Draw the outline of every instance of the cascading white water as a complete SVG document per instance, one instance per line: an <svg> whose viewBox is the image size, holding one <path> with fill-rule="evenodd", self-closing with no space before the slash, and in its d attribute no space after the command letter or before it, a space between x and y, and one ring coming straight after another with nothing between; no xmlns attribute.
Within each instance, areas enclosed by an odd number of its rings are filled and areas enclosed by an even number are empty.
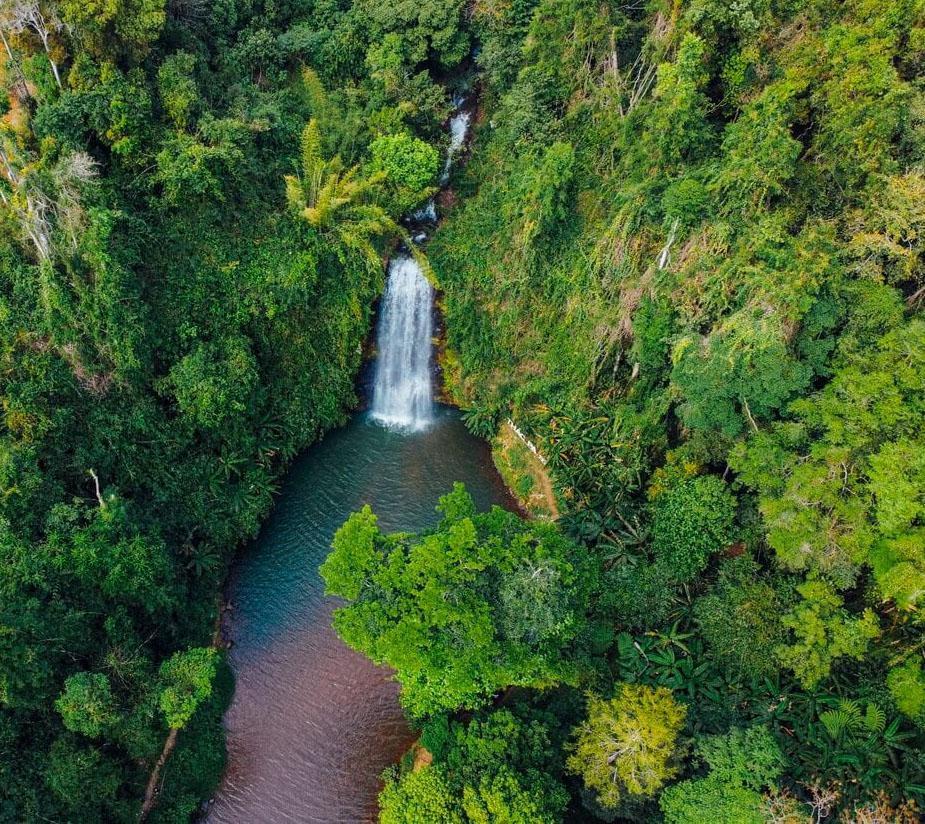
<svg viewBox="0 0 925 824"><path fill-rule="evenodd" d="M448 182L453 161L465 142L471 118L471 112L459 109L449 120L450 143L448 148L443 171L440 180L441 186Z"/></svg>
<svg viewBox="0 0 925 824"><path fill-rule="evenodd" d="M383 300L378 332L378 357L376 365L371 413L373 418L386 426L415 431L426 429L433 419L433 398L431 366L433 289L413 257L403 254L390 261L386 291Z"/></svg>
<svg viewBox="0 0 925 824"><path fill-rule="evenodd" d="M376 365L371 410L371 418L388 427L413 431L425 430L433 419L433 395L431 365L433 289L412 256L403 253L390 262L378 329L378 357ZM454 100L455 113L449 120L450 141L440 182L442 187L448 180L453 161L464 144L470 123L471 113L462 109L466 98L457 96ZM425 225L438 222L434 197L406 219L416 244L426 239Z"/></svg>

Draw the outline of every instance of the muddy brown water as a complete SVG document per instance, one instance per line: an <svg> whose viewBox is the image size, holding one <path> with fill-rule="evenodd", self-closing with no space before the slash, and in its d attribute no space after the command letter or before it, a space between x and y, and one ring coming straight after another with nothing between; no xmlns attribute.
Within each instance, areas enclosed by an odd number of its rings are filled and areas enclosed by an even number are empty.
<svg viewBox="0 0 925 824"><path fill-rule="evenodd" d="M458 480L466 484L480 509L495 503L514 507L491 461L488 445L467 432L456 410L438 406L433 425L425 432L403 433L384 429L363 413L313 447L292 466L276 506L260 536L239 561L228 588L233 609L226 633L233 642L229 657L236 676L236 691L225 720L228 734L229 768L206 818L212 824L276 824L282 822L316 822L320 824L351 824L376 820L376 801L382 770L399 759L414 739L399 707L397 687L389 674L345 646L333 632L330 619L337 602L325 596L317 568L326 556L334 533L350 513L369 502L385 531L419 530L437 522L436 501Z"/></svg>

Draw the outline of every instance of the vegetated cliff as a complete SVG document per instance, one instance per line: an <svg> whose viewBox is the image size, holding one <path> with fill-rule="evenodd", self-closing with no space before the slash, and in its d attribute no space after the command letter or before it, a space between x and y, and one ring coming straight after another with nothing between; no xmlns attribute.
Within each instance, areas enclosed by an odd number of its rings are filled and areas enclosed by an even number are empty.
<svg viewBox="0 0 925 824"><path fill-rule="evenodd" d="M546 0L474 9L484 105L470 161L453 183L460 203L443 223L429 251L443 291L455 388L474 430L490 438L511 417L547 458L563 511L560 523L599 555L605 572L593 614L619 635L608 657L625 677L684 683L690 691L692 724L706 728L769 719L785 752L784 784L833 812L874 796L918 798L925 688L917 617L925 579L924 442L923 202L925 21L921 7L904 2L660 2L626 5ZM686 638L683 649L666 640L674 664L647 662L619 639L668 638L678 631ZM703 671L709 689L674 671L677 656ZM869 735L850 718L871 712ZM894 766L886 773L875 766L886 756Z"/></svg>
<svg viewBox="0 0 925 824"><path fill-rule="evenodd" d="M177 742L158 779L151 820L187 819L210 794L225 764L221 713L231 691L230 673L210 645L219 590L238 546L254 535L269 510L281 471L296 452L342 420L354 402L354 381L372 304L382 285L381 252L399 232L395 219L422 199L439 172L439 135L450 97L422 67L434 40L448 70L470 50L458 8L444 22L393 20L365 4L337 8L309 2L134 0L97 6L66 0L17 0L0 4L0 330L2 340L0 470L0 821L134 821L166 739Z"/></svg>

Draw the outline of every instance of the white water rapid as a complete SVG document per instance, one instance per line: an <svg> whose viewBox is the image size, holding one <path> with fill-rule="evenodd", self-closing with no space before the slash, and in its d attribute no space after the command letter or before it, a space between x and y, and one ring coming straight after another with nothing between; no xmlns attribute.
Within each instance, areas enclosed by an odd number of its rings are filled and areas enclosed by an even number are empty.
<svg viewBox="0 0 925 824"><path fill-rule="evenodd" d="M378 333L378 357L376 365L371 412L373 418L386 426L413 431L425 430L433 419L433 396L431 362L433 289L415 260L408 255L402 254L390 261L386 291L383 298Z"/></svg>

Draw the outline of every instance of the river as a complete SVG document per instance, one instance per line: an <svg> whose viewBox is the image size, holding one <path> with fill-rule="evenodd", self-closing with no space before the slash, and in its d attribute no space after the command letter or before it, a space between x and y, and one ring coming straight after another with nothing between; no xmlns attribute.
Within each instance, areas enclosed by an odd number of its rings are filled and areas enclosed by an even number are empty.
<svg viewBox="0 0 925 824"><path fill-rule="evenodd" d="M469 434L452 408L436 407L434 421L428 430L408 433L383 428L364 414L328 436L297 461L288 476L276 506L257 541L242 558L229 586L232 611L230 660L236 675L236 691L226 719L230 765L208 821L253 824L260 822L357 822L375 820L375 801L382 769L398 760L414 739L397 704L397 689L389 674L347 648L334 634L330 621L334 600L325 597L317 569L327 552L334 532L351 512L370 502L384 530L417 530L436 522L435 504L456 479L465 482L480 507L509 501L485 443Z"/></svg>
<svg viewBox="0 0 925 824"><path fill-rule="evenodd" d="M225 633L233 642L229 657L236 676L236 691L225 718L230 764L208 816L209 824L278 824L285 822L352 823L375 820L381 770L399 759L415 738L399 708L397 687L390 674L347 648L330 628L335 601L325 597L318 571L336 530L352 512L370 503L385 531L418 531L437 522L436 502L457 480L465 483L479 507L511 503L485 443L467 432L456 410L434 404L432 341L433 292L412 256L402 252L392 259L377 332L378 349L370 412L359 415L306 452L292 467L274 510L258 538L238 563L228 587L232 611ZM448 124L451 138L445 173L463 144L470 116L461 107ZM422 240L436 216L432 200L422 218L411 222L415 237Z"/></svg>

